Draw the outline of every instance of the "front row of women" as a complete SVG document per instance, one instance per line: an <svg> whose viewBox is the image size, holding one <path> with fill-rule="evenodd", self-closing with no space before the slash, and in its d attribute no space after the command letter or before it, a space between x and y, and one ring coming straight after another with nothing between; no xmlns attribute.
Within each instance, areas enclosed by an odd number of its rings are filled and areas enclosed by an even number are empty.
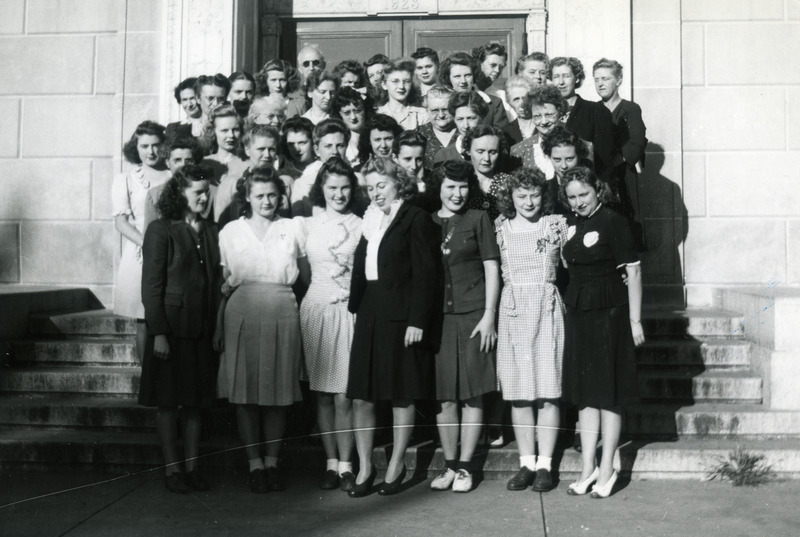
<svg viewBox="0 0 800 537"><path fill-rule="evenodd" d="M406 471L403 463L415 421L415 401L437 397L437 420L446 467L431 483L431 489L467 492L473 488L473 456L481 433L484 395L499 389L512 406L512 418L520 456L520 470L508 483L509 490L552 489L551 465L559 423L559 398L568 400L579 407L584 466L579 480L569 486L569 494L585 494L594 482L593 497L608 497L616 479L613 458L620 432L620 406L634 388L633 347L644 340L640 322L641 280L636 253L626 220L606 207L610 190L586 167L566 172L558 200L553 200L542 172L524 167L506 178L496 197L502 215L493 226L484 210L468 209L469 198L482 192L471 164L448 160L435 175L441 208L431 216L419 208L416 180L390 159L372 158L362 169L371 203L362 220L349 210L359 183L349 164L337 156L323 164L309 197L325 211L308 218L282 219L278 214L286 189L272 167L258 167L245 175L237 192L246 214L219 233L200 218L208 201L208 171L190 164L175 173L158 204L164 219L148 228L144 240L143 300L149 336L143 368L140 403L158 407L158 432L167 465L166 488L180 493L209 487L195 469L200 435L199 409L212 405L216 394L236 405L238 425L249 461L252 492L284 489L277 466L288 406L300 399L303 354L310 388L317 393L318 424L327 461L320 488L345 490L354 498L371 493L377 475L372 460L377 402L390 401L393 419L393 450L379 494L398 493ZM554 284L558 265L566 259L571 279L563 301ZM184 424L185 474L176 449L178 407ZM572 226L552 211L556 202L568 204L576 216ZM307 291L298 312L292 286L298 281ZM603 436L603 452L599 467L594 459L599 431ZM215 389L216 361L212 346L223 353ZM357 474L351 461L354 439L359 461Z"/></svg>

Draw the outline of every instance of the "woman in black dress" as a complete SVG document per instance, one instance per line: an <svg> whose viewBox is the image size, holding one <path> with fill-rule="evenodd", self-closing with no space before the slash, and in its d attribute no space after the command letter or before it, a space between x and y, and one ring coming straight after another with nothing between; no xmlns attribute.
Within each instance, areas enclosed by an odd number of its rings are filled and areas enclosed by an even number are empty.
<svg viewBox="0 0 800 537"><path fill-rule="evenodd" d="M376 474L371 461L375 423L375 402L390 399L393 409L393 451L379 493L385 495L397 493L406 471L403 462L415 420L415 400L430 398L433 378L432 320L438 304L436 297L438 262L436 232L429 215L409 202L416 192L416 181L397 164L386 158L372 158L362 168L371 203L364 216L362 228L363 236L355 252L349 310L357 315L349 368L347 396L353 400L355 438L360 464L356 485L348 494L353 497L364 496L370 492Z"/></svg>
<svg viewBox="0 0 800 537"><path fill-rule="evenodd" d="M217 360L212 344L221 286L220 260L217 227L201 217L209 202L209 181L213 172L204 166L186 165L175 171L159 199L158 208L162 218L149 225L144 236L143 249L142 298L144 306L148 337L142 369L139 404L157 407L156 427L165 461L166 471L165 485L171 492L186 493L190 490L208 490L209 486L196 469L201 431L200 409L214 406ZM183 427L184 459L180 458L177 445L177 422L179 410Z"/></svg>
<svg viewBox="0 0 800 537"><path fill-rule="evenodd" d="M567 315L564 363L564 394L579 410L580 418L583 468L579 480L569 486L568 493L574 495L586 494L590 485L596 483L591 497L604 498L611 494L617 475L612 465L621 430L621 405L636 395L634 347L645 342L641 322L642 283L640 266L630 229L625 218L606 206L612 195L608 187L589 168L579 167L565 173L561 193L576 216L575 225L570 226L563 254L568 264L570 279L564 299ZM603 438L602 458L598 467L595 458L599 431ZM620 275L622 269L627 276L627 288Z"/></svg>

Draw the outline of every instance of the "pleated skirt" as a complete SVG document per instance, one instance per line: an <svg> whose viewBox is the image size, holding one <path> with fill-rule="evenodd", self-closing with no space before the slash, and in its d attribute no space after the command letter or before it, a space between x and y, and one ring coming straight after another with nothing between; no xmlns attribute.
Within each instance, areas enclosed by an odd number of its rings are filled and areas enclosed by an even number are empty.
<svg viewBox="0 0 800 537"><path fill-rule="evenodd" d="M406 348L404 344L407 322L390 320L385 313L385 304L378 283L369 282L367 286L356 316L356 322L350 358L347 394L349 398L373 401L382 400L414 400L429 399L433 396L434 354L431 344L425 341Z"/></svg>
<svg viewBox="0 0 800 537"><path fill-rule="evenodd" d="M481 338L479 334L473 338L469 337L483 316L483 309L471 312L458 314L452 313L444 314L440 349L435 358L436 390L436 399L442 401L465 400L491 392L496 390L495 352L482 352L480 348Z"/></svg>
<svg viewBox="0 0 800 537"><path fill-rule="evenodd" d="M247 283L238 287L228 300L224 320L225 348L221 358L218 379L218 396L236 404L252 404L266 406L286 406L302 399L299 380L302 366L302 346L298 310L294 295L289 286L271 283Z"/></svg>

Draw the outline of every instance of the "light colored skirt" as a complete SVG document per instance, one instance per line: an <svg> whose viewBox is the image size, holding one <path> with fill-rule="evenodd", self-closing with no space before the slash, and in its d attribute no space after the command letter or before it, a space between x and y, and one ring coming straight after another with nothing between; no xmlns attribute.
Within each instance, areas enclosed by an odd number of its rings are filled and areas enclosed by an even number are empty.
<svg viewBox="0 0 800 537"><path fill-rule="evenodd" d="M302 399L299 382L301 367L301 342L299 316L294 294L288 285L258 282L240 285L229 298L225 311L224 323L225 347L220 363L218 379L218 396L236 404L255 404L265 406L286 406Z"/></svg>
<svg viewBox="0 0 800 537"><path fill-rule="evenodd" d="M316 296L310 288L300 307L300 319L306 369L311 390L329 393L346 393L349 367L350 353L355 323L355 316L349 312L347 302L330 303L330 293L323 300Z"/></svg>

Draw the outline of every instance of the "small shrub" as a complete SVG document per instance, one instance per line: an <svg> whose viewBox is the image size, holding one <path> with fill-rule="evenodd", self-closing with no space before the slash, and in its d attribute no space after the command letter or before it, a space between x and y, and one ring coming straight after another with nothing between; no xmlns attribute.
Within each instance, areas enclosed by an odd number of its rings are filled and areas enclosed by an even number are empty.
<svg viewBox="0 0 800 537"><path fill-rule="evenodd" d="M735 486L756 486L767 482L776 476L769 465L764 462L765 455L746 451L740 445L729 453L726 457L717 457L717 464L706 475L707 480L717 479L730 481Z"/></svg>

